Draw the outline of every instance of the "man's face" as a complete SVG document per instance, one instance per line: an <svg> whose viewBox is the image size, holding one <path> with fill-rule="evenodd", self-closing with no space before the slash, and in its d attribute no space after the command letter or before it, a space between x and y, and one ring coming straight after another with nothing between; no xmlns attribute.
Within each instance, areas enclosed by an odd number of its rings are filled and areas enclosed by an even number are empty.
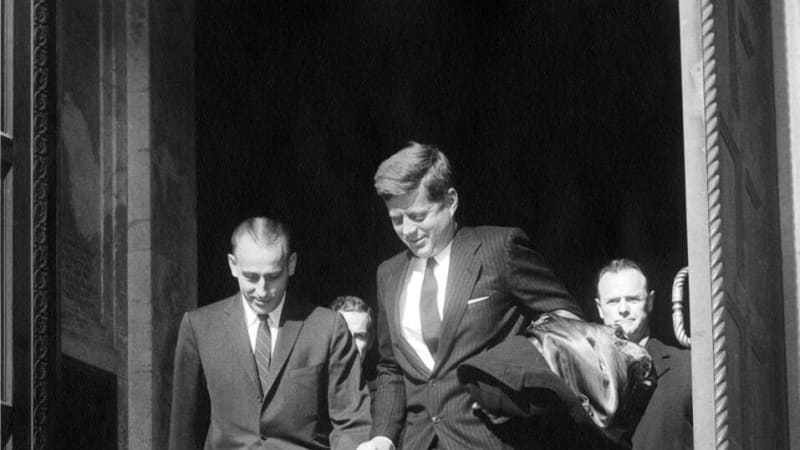
<svg viewBox="0 0 800 450"><path fill-rule="evenodd" d="M618 272L609 272L604 274L598 282L598 296L596 303L600 317L606 325L617 327L621 328L628 340L637 343L649 335L649 315L652 310L653 291L647 292L647 283L645 277L640 271L633 269L624 269Z"/></svg>
<svg viewBox="0 0 800 450"><path fill-rule="evenodd" d="M370 317L367 312L355 311L340 311L346 322L349 330L352 335L361 359L363 360L365 354L371 345L372 338L370 330Z"/></svg>
<svg viewBox="0 0 800 450"><path fill-rule="evenodd" d="M245 299L256 314L268 314L279 304L285 292L289 278L294 274L297 258L296 253L285 255L285 238L281 238L269 244L257 243L249 236L243 236L238 243L234 254L228 254L228 262L232 275L237 279L241 291Z"/></svg>
<svg viewBox="0 0 800 450"><path fill-rule="evenodd" d="M393 197L386 202L387 209L394 229L399 238L416 257L427 258L434 256L449 244L455 233L455 222L454 217L458 204L458 197L455 189L450 188L442 202L433 202L429 200L425 186L421 186L407 194Z"/></svg>

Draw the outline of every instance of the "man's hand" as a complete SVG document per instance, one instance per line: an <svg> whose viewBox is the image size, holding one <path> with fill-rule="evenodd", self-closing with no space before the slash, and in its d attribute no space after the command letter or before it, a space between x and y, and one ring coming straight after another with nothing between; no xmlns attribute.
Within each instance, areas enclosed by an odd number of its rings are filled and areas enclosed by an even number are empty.
<svg viewBox="0 0 800 450"><path fill-rule="evenodd" d="M563 309L559 309L559 310L552 311L551 314L552 314L565 318L584 321L582 320L584 320L573 313L567 310Z"/></svg>
<svg viewBox="0 0 800 450"><path fill-rule="evenodd" d="M482 408L477 402L473 402L472 406L471 406L474 413L479 416L483 416L493 424L498 425L502 424L510 420L511 418L507 416L497 415L491 413Z"/></svg>
<svg viewBox="0 0 800 450"><path fill-rule="evenodd" d="M393 444L391 440L383 436L376 436L370 440L362 443L358 446L356 450L395 450L395 446Z"/></svg>

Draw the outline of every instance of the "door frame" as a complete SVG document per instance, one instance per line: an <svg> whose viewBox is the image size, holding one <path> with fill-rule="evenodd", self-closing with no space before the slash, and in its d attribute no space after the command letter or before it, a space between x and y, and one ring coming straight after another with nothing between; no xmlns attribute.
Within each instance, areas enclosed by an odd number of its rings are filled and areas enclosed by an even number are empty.
<svg viewBox="0 0 800 450"><path fill-rule="evenodd" d="M13 27L14 50L13 87L14 95L13 118L14 123L13 166L13 266L12 270L13 360L13 447L23 449L40 449L54 446L55 415L57 411L58 335L58 311L55 293L55 249L54 192L55 182L55 60L54 32L56 0L38 0L32 1L13 0Z"/></svg>
<svg viewBox="0 0 800 450"><path fill-rule="evenodd" d="M711 449L723 449L728 447L728 390L725 309L723 288L722 231L720 176L720 155L716 74L714 0L679 0L684 155L686 182L687 231L691 320L691 345L694 448Z"/></svg>

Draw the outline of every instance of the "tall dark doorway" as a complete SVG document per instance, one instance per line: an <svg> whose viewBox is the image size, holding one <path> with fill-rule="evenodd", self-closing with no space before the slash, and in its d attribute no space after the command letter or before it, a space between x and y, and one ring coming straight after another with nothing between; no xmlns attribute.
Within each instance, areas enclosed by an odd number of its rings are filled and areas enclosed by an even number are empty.
<svg viewBox="0 0 800 450"><path fill-rule="evenodd" d="M655 335L669 338L669 297L672 275L687 262L681 122L680 64L677 2L644 2L632 0L559 1L431 2L418 0L400 2L266 2L197 2L198 263L200 304L211 303L237 290L225 264L229 233L242 218L259 213L289 215L299 238L299 266L291 288L324 305L338 294L351 293L374 301L374 273L379 262L400 249L381 204L372 191L372 175L379 162L410 140L436 144L449 155L457 171L462 223L509 225L523 227L590 316L595 318L593 275L609 258L624 256L639 260L649 272L657 299Z"/></svg>

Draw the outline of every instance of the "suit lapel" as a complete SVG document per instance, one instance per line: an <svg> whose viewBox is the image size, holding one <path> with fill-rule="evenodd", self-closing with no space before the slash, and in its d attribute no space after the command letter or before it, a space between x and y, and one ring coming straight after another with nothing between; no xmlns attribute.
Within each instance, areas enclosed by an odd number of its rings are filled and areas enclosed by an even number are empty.
<svg viewBox="0 0 800 450"><path fill-rule="evenodd" d="M304 304L297 299L291 298L287 292L283 311L281 315L278 336L274 349L266 382L266 388L264 394L264 398L266 399L276 380L282 371L294 347L300 332L303 327L305 315Z"/></svg>
<svg viewBox="0 0 800 450"><path fill-rule="evenodd" d="M412 258L410 252L407 251L398 256L397 261L390 270L391 276L387 285L387 303L386 308L388 316L388 320L393 330L391 333L392 342L396 342L401 352L400 357L406 360L407 364L417 371L420 377L427 377L430 373L430 371L419 357L415 351L403 336L402 329L402 322L403 310L405 306L406 284L408 276L408 272Z"/></svg>
<svg viewBox="0 0 800 450"><path fill-rule="evenodd" d="M475 255L481 243L470 228L459 229L453 240L451 251L441 332L438 352L435 358L436 364L433 371L434 375L440 370L443 362L450 353L454 344L454 339L467 307L467 303L480 271L480 263Z"/></svg>
<svg viewBox="0 0 800 450"><path fill-rule="evenodd" d="M226 328L232 348L232 352L240 362L255 392L260 392L260 384L258 380L257 368L251 345L244 314L242 299L240 294L237 294L227 300L227 305L225 309L225 324Z"/></svg>
<svg viewBox="0 0 800 450"><path fill-rule="evenodd" d="M645 346L651 356L656 372L657 378L659 378L670 370L670 355L665 344L654 338L650 338Z"/></svg>

